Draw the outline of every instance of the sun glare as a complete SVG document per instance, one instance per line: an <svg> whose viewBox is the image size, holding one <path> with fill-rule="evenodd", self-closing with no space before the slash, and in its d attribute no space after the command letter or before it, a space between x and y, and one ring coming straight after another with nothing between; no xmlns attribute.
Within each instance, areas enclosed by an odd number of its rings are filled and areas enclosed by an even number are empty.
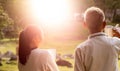
<svg viewBox="0 0 120 71"><path fill-rule="evenodd" d="M34 17L35 17L39 20L40 20L45 23L54 23L55 26L55 24L58 25L56 24L62 22L68 18L69 18L70 12L70 7L67 1L68 0L30 0L29 3L30 1L31 12L33 13Z"/></svg>

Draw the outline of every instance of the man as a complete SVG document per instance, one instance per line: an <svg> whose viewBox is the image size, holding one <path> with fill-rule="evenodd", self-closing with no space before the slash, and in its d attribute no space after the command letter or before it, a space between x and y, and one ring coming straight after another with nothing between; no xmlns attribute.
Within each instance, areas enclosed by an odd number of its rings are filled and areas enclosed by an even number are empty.
<svg viewBox="0 0 120 71"><path fill-rule="evenodd" d="M84 23L87 28L88 28L90 34L87 40L83 43L78 46L75 51L75 62L74 71L118 71L118 55L120 52L120 39L119 39L116 37L109 37L107 36L102 32L106 24L105 21L105 16L103 12L100 8L95 7L92 7L88 8L85 12L84 19Z"/></svg>

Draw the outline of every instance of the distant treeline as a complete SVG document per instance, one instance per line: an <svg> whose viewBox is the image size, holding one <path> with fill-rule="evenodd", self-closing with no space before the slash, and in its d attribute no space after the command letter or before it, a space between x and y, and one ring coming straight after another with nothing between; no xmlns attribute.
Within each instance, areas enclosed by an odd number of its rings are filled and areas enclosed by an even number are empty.
<svg viewBox="0 0 120 71"><path fill-rule="evenodd" d="M22 29L26 26L28 25L28 21L32 20L31 19L28 15L30 14L28 14L29 10L28 12L28 7L27 0L0 0L0 36L1 40L3 38L14 38L18 37L19 33L21 30ZM103 9L106 15L106 20L109 22L119 23L120 21L120 0L72 0L71 5L73 9L73 12L77 12L82 13L86 10L85 9L91 6L97 6Z"/></svg>

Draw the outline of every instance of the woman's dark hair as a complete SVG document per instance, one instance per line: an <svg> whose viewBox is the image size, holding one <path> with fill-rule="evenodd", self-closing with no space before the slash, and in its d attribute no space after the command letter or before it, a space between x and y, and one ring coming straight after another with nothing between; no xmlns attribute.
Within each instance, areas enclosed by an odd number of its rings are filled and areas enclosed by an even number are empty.
<svg viewBox="0 0 120 71"><path fill-rule="evenodd" d="M19 52L18 50L19 58L19 62L24 65L26 64L28 56L30 55L32 49L36 48L37 46L38 48L38 45L34 45L36 46L31 48L31 46L30 46L33 41L33 40L35 37L39 37L40 42L42 40L42 36L41 31L38 27L32 25L30 26L29 26L24 30L20 33L19 40ZM38 43L39 43L39 42L38 41Z"/></svg>

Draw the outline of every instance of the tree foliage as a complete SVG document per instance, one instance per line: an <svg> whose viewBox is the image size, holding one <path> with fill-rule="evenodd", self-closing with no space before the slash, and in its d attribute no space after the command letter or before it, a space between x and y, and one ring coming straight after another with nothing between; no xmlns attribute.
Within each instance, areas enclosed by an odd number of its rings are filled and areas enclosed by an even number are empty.
<svg viewBox="0 0 120 71"><path fill-rule="evenodd" d="M29 13L28 11L27 0L0 0L0 38L4 37L3 36L11 38L12 37L17 37L18 35L18 34L23 27L27 25L26 23L29 21L28 14L29 16L28 12ZM113 21L117 21L120 20L119 18L120 18L116 13L117 9L120 9L120 0L72 0L74 4L74 7L72 7L76 10L74 11L80 12L84 12L86 9L87 8L91 6L97 6L101 8L106 12L108 10L110 10L113 14Z"/></svg>
<svg viewBox="0 0 120 71"><path fill-rule="evenodd" d="M7 4L4 4L8 1L6 0L0 0L0 38L6 37L5 34L4 30L8 29L10 32L11 29L6 28L14 24L12 18L10 18L8 14L4 8L4 6ZM10 35L11 35L11 34L10 33Z"/></svg>
<svg viewBox="0 0 120 71"><path fill-rule="evenodd" d="M116 22L120 22L119 19L120 21L119 17L120 19L120 17L117 13L117 10L120 9L120 0L76 0L78 5L76 6L79 6L79 10L81 10L82 8L83 11L87 8L91 6L96 6L102 9L103 9L103 10L107 15L108 13L112 15L111 19L112 17L112 22Z"/></svg>

